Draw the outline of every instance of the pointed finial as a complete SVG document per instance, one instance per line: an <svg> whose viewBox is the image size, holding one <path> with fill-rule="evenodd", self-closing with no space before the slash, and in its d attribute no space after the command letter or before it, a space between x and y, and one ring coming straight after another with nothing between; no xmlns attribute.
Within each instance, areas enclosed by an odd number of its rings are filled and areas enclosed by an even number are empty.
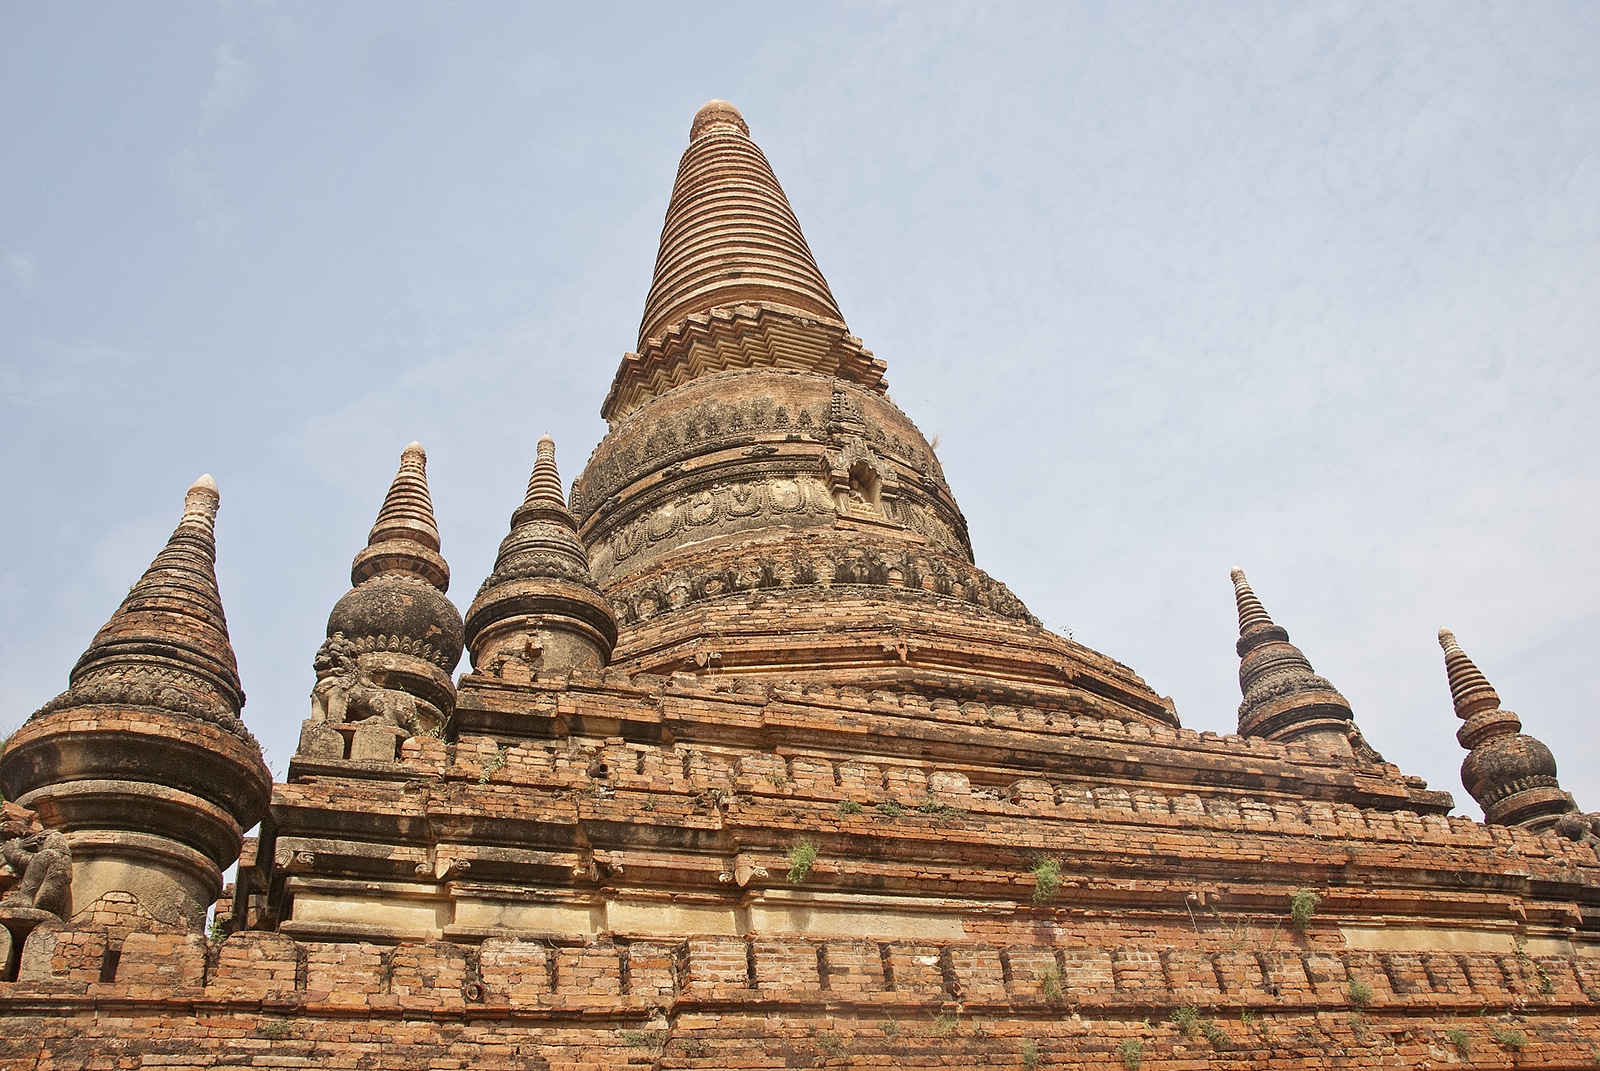
<svg viewBox="0 0 1600 1071"><path fill-rule="evenodd" d="M1274 623L1251 588L1244 572L1241 568L1233 567L1230 574L1235 590L1237 609L1241 636L1250 628L1258 626L1272 626Z"/></svg>
<svg viewBox="0 0 1600 1071"><path fill-rule="evenodd" d="M547 433L538 440L536 461L531 474L524 505L542 503L565 508L566 504L555 459L555 441Z"/></svg>
<svg viewBox="0 0 1600 1071"><path fill-rule="evenodd" d="M402 450L399 468L389 488L369 536L368 545L356 557L352 566L352 583L357 584L383 571L410 574L428 581L442 592L448 590L449 570L440 554L440 535L434 516L426 475L426 453L420 443L413 441Z"/></svg>
<svg viewBox="0 0 1600 1071"><path fill-rule="evenodd" d="M1481 711L1498 709L1502 700L1479 669L1465 653L1450 630L1441 627L1437 636L1443 652L1456 715L1464 720Z"/></svg>
<svg viewBox="0 0 1600 1071"><path fill-rule="evenodd" d="M193 482L186 493L184 510L180 522L180 526L197 524L209 531L213 529L215 517L220 503L220 495L214 479L208 474L203 474Z"/></svg>
<svg viewBox="0 0 1600 1071"><path fill-rule="evenodd" d="M691 142L715 130L733 130L748 137L749 129L738 109L728 101L713 98L700 108L693 120L690 135Z"/></svg>

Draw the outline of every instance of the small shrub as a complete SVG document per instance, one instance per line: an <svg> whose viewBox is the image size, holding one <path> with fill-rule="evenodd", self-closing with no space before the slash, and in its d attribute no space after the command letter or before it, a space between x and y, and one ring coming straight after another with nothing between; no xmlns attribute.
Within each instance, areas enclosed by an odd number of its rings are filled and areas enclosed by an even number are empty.
<svg viewBox="0 0 1600 1071"><path fill-rule="evenodd" d="M283 1038L291 1029L292 1024L286 1020L275 1020L263 1023L259 1028L259 1033L266 1038L275 1040Z"/></svg>
<svg viewBox="0 0 1600 1071"><path fill-rule="evenodd" d="M885 817L892 819L898 818L904 814L904 807L893 801L886 801L877 805L876 809Z"/></svg>
<svg viewBox="0 0 1600 1071"><path fill-rule="evenodd" d="M1035 879L1035 885L1032 897L1034 904L1042 904L1052 902L1060 891L1060 862L1052 858L1042 857L1035 861L1031 871Z"/></svg>
<svg viewBox="0 0 1600 1071"><path fill-rule="evenodd" d="M214 943L220 943L226 939L228 935L227 923L221 916L213 915L207 930L208 939Z"/></svg>
<svg viewBox="0 0 1600 1071"><path fill-rule="evenodd" d="M710 1046L704 1040L694 1038L683 1041L682 1049L684 1056L691 1059L702 1059L710 1056Z"/></svg>
<svg viewBox="0 0 1600 1071"><path fill-rule="evenodd" d="M1471 1047L1470 1037L1466 1030L1460 1027L1456 1027L1446 1031L1445 1037L1463 1057L1470 1055Z"/></svg>
<svg viewBox="0 0 1600 1071"><path fill-rule="evenodd" d="M942 1014L935 1017L933 1029L937 1036L946 1036L959 1030L959 1020L957 1016L948 1014Z"/></svg>
<svg viewBox="0 0 1600 1071"><path fill-rule="evenodd" d="M1301 888L1290 899L1290 916L1292 924L1296 930L1303 931L1308 928L1320 902L1320 897L1313 889Z"/></svg>
<svg viewBox="0 0 1600 1071"><path fill-rule="evenodd" d="M822 1032L817 1037L817 1043L819 1050L831 1057L838 1057L844 1054L845 1048L843 1041L835 1034L828 1032Z"/></svg>
<svg viewBox="0 0 1600 1071"><path fill-rule="evenodd" d="M1347 1022L1355 1042L1363 1044L1368 1040L1368 1020L1362 1013L1358 1012L1349 1015Z"/></svg>
<svg viewBox="0 0 1600 1071"><path fill-rule="evenodd" d="M1062 996L1062 978L1058 968L1049 968L1041 977L1042 988L1045 999L1051 1001L1059 1001Z"/></svg>
<svg viewBox="0 0 1600 1071"><path fill-rule="evenodd" d="M1547 972L1542 964L1535 962L1533 966L1538 979L1540 992L1545 995L1552 995L1555 991L1555 985L1553 980Z"/></svg>
<svg viewBox="0 0 1600 1071"><path fill-rule="evenodd" d="M642 809L647 812L653 812L656 808L656 803L654 795L650 796L647 796L642 806Z"/></svg>
<svg viewBox="0 0 1600 1071"><path fill-rule="evenodd" d="M880 1025L882 1032L888 1037L892 1039L898 1036L901 1029L901 1024L896 1020L890 1019L883 1021Z"/></svg>
<svg viewBox="0 0 1600 1071"><path fill-rule="evenodd" d="M1187 1004L1181 1006L1173 1011L1170 1017L1170 1022L1186 1037L1192 1036L1199 1021L1198 1010L1192 1005Z"/></svg>
<svg viewBox="0 0 1600 1071"><path fill-rule="evenodd" d="M1024 1071L1035 1071L1040 1062L1040 1055L1037 1044L1031 1040L1025 1040L1020 1047L1021 1066Z"/></svg>
<svg viewBox="0 0 1600 1071"><path fill-rule="evenodd" d="M1138 1071L1142 1064L1143 1056L1143 1044L1138 1038L1126 1038L1118 1045L1117 1053L1126 1071Z"/></svg>
<svg viewBox="0 0 1600 1071"><path fill-rule="evenodd" d="M481 772L477 782L481 785L488 785L494 773L504 768L507 764L506 753L505 749L497 744L494 751L483 763Z"/></svg>
<svg viewBox="0 0 1600 1071"><path fill-rule="evenodd" d="M1240 1014L1242 1024L1248 1027L1256 1024L1257 1020L1256 1014L1251 1010L1247 1008L1242 1010Z"/></svg>
<svg viewBox="0 0 1600 1071"><path fill-rule="evenodd" d="M951 819L966 813L961 809L944 803L932 796L930 796L915 808L921 813L929 815L941 820Z"/></svg>
<svg viewBox="0 0 1600 1071"><path fill-rule="evenodd" d="M1208 1019L1200 1021L1199 1028L1201 1032L1212 1046L1217 1049L1225 1048L1228 1044L1229 1040L1227 1035L1215 1021Z"/></svg>
<svg viewBox="0 0 1600 1071"><path fill-rule="evenodd" d="M1373 995L1373 990L1368 984L1356 978L1350 978L1347 989L1350 1001L1359 1007L1363 1007L1371 1002Z"/></svg>
<svg viewBox="0 0 1600 1071"><path fill-rule="evenodd" d="M619 1036L629 1047L646 1050L652 1052L658 1052L665 1046L668 1036L666 1031L660 1031L622 1030Z"/></svg>
<svg viewBox="0 0 1600 1071"><path fill-rule="evenodd" d="M858 802L850 799L840 800L837 809L838 813L842 816L847 816L860 814L863 809L862 805Z"/></svg>
<svg viewBox="0 0 1600 1071"><path fill-rule="evenodd" d="M1526 1036L1521 1030L1511 1027L1490 1026L1490 1034L1496 1042L1509 1049L1519 1051L1524 1048L1527 1042Z"/></svg>
<svg viewBox="0 0 1600 1071"><path fill-rule="evenodd" d="M786 877L790 884L799 884L804 882L817 858L817 849L809 840L802 840L791 848L788 857L790 868Z"/></svg>

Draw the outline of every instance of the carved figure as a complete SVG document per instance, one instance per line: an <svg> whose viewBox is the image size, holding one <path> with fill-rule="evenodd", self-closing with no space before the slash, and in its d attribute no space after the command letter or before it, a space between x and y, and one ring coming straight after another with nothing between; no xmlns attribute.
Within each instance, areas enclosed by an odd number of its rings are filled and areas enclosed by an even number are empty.
<svg viewBox="0 0 1600 1071"><path fill-rule="evenodd" d="M69 911L72 867L70 846L64 834L39 828L37 819L31 811L7 803L4 820L0 822L0 857L18 879L0 901L0 906L31 908L47 912L64 918Z"/></svg>
<svg viewBox="0 0 1600 1071"><path fill-rule="evenodd" d="M1554 831L1566 839L1581 844L1587 844L1600 852L1600 814L1586 814L1578 812L1570 812L1559 817L1554 826Z"/></svg>
<svg viewBox="0 0 1600 1071"><path fill-rule="evenodd" d="M357 647L340 633L335 633L319 649L313 662L319 678L312 692L312 718L332 725L374 721L396 727L414 736L424 728L418 715L418 700L407 692L385 687L361 664Z"/></svg>

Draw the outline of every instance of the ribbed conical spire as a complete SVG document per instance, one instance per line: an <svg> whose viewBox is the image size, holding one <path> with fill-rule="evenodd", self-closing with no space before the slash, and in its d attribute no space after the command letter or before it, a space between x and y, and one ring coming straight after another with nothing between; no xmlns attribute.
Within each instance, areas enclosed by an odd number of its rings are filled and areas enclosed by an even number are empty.
<svg viewBox="0 0 1600 1071"><path fill-rule="evenodd" d="M616 421L648 400L694 378L727 370L772 367L830 374L883 393L885 367L852 336L811 253L796 218L765 156L750 138L744 120L731 104L715 99L702 108L692 124L690 145L682 157L668 208L652 282L641 323L637 353L625 355L601 414Z"/></svg>
<svg viewBox="0 0 1600 1071"><path fill-rule="evenodd" d="M421 444L415 441L404 447L398 471L390 486L369 536L368 546L356 555L352 564L352 585L382 573L406 574L425 580L445 593L449 588L449 568L439 551L441 544L426 477L426 454Z"/></svg>
<svg viewBox="0 0 1600 1071"><path fill-rule="evenodd" d="M510 532L502 542L493 572L484 582L466 616L466 639L474 667L481 672L502 672L507 662L546 672L562 669L599 668L607 662L616 639L616 624L611 609L596 587L574 518L566 506L556 462L554 441L548 434L540 439L524 502L513 513Z"/></svg>
<svg viewBox="0 0 1600 1071"><path fill-rule="evenodd" d="M1251 588L1242 569L1236 567L1231 570L1231 577L1234 585L1241 637L1255 626L1270 626L1274 623Z"/></svg>
<svg viewBox="0 0 1600 1071"><path fill-rule="evenodd" d="M168 688L155 688L155 697L168 693L160 705L210 719L249 739L249 735L235 718L245 702L214 571L215 557L214 521L221 497L210 475L203 475L188 488L180 521L169 540L75 665L70 677L73 692L90 691L112 679L127 681L130 673L156 680L171 677Z"/></svg>
<svg viewBox="0 0 1600 1071"><path fill-rule="evenodd" d="M1241 659L1239 677L1243 699L1239 708L1239 733L1284 741L1308 740L1347 751L1360 739L1349 704L1330 682L1316 674L1310 662L1289 640L1288 633L1271 619L1240 568L1231 569L1241 632L1235 648Z"/></svg>
<svg viewBox="0 0 1600 1071"><path fill-rule="evenodd" d="M562 489L562 483L555 463L555 442L548 434L541 437L537 445L537 458L529 480L524 506L539 503L549 504L565 508L567 504Z"/></svg>
<svg viewBox="0 0 1600 1071"><path fill-rule="evenodd" d="M1457 716L1464 720L1481 710L1499 708L1501 699L1479 669L1464 652L1450 629L1440 628L1438 639L1444 654L1454 708Z"/></svg>
<svg viewBox="0 0 1600 1071"><path fill-rule="evenodd" d="M800 226L767 159L751 139L740 112L725 101L713 100L700 109L691 128L691 143L682 158L669 205L654 273L641 324L639 347L685 317L722 305L763 302L786 306L811 315L842 321L842 316L801 232Z"/></svg>
<svg viewBox="0 0 1600 1071"><path fill-rule="evenodd" d="M1484 810L1486 820L1492 824L1521 825L1538 830L1549 828L1561 816L1577 809L1571 798L1560 788L1554 756L1540 740L1521 732L1522 724L1516 713L1500 708L1500 698L1481 671L1463 651L1452 632L1441 627L1437 636L1443 652L1455 713L1464 722L1456 734L1460 744L1470 752L1460 768L1463 785Z"/></svg>

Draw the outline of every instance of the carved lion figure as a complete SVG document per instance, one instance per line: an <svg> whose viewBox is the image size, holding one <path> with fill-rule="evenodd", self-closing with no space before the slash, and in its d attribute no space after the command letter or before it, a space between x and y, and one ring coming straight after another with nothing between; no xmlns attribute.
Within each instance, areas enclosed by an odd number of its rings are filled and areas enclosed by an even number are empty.
<svg viewBox="0 0 1600 1071"><path fill-rule="evenodd" d="M423 727L419 718L417 700L407 692L382 686L361 663L357 647L340 633L335 633L319 649L313 662L319 678L312 692L312 718L332 724L377 721L403 730L415 736Z"/></svg>
<svg viewBox="0 0 1600 1071"><path fill-rule="evenodd" d="M72 875L71 851L66 836L60 832L42 830L33 812L7 802L0 824L0 857L18 879L0 901L0 905L38 909L64 918L70 910L70 887Z"/></svg>

